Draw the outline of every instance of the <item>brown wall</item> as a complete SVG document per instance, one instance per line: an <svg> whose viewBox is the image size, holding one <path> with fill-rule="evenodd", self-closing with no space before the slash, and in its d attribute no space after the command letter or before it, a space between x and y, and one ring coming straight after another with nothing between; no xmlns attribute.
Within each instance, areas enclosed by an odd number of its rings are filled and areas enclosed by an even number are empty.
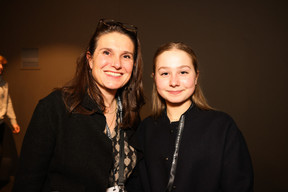
<svg viewBox="0 0 288 192"><path fill-rule="evenodd" d="M22 128L22 132L14 137L19 153L25 132L34 109L39 99L45 96L55 87L61 86L71 78L75 70L75 60L85 47L96 26L98 18L112 18L138 26L142 43L145 67L144 76L145 95L149 98L152 82L150 77L152 55L158 45L170 41L184 41L193 47L200 61L200 79L205 94L211 105L230 114L235 120L246 138L254 164L255 174L255 192L281 192L288 191L287 179L288 159L287 151L288 147L288 124L286 119L288 104L287 99L288 65L287 52L288 16L286 0L267 1L217 1L183 0L174 1L170 0L148 1L129 0L93 1L88 0L76 1L66 1L52 0L48 1L30 0L23 1L17 0L1 0L0 54L6 56L9 62L4 77L9 83L10 91L18 121ZM39 70L21 70L21 48L39 48ZM150 104L149 100L141 113L144 118L149 114Z"/></svg>

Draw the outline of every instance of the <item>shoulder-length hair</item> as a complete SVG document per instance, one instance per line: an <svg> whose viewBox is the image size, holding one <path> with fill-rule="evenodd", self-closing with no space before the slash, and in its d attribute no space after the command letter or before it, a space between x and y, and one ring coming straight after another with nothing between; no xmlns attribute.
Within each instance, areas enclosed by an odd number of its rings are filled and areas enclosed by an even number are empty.
<svg viewBox="0 0 288 192"><path fill-rule="evenodd" d="M98 87L92 75L88 60L86 56L87 53L93 55L100 37L105 34L116 32L126 35L131 39L134 45L134 62L132 74L130 79L122 88L118 89L117 94L121 99L123 107L123 120L121 126L123 128L132 127L139 122L140 118L139 112L141 108L145 103L144 99L142 78L143 66L140 41L137 36L137 29L135 26L122 23L111 20L107 20L101 19L98 24L96 29L86 49L80 56L77 61L77 65L76 72L73 79L62 88L63 98L66 106L69 112L85 114L89 115L95 112L96 108L94 111L89 111L81 106L82 101L87 93L92 100L97 104L100 110L104 111L105 107L102 93Z"/></svg>
<svg viewBox="0 0 288 192"><path fill-rule="evenodd" d="M158 56L162 54L163 52L168 51L173 49L177 49L186 52L191 58L194 69L197 75L198 71L198 63L196 55L192 49L187 45L181 42L170 42L160 46L156 51L153 58L153 74L155 74L156 64ZM156 118L160 116L161 112L165 109L166 105L165 100L158 94L155 83L155 79L153 82L152 97L152 116L156 117ZM212 109L205 98L198 81L195 90L191 97L191 99L198 108L205 110L210 110Z"/></svg>

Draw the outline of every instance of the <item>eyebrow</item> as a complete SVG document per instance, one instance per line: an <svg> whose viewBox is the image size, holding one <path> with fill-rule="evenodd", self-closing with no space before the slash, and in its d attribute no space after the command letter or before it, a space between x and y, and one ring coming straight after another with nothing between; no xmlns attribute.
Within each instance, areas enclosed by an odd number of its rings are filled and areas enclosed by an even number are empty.
<svg viewBox="0 0 288 192"><path fill-rule="evenodd" d="M187 65L182 65L178 67L177 68L177 69L186 68L186 67L190 69L191 69L191 67ZM172 67L167 66L163 66L157 69L159 70L164 69L168 69Z"/></svg>
<svg viewBox="0 0 288 192"><path fill-rule="evenodd" d="M134 53L129 51L124 51L125 54L129 54L134 55Z"/></svg>
<svg viewBox="0 0 288 192"><path fill-rule="evenodd" d="M105 47L102 48L100 48L99 51L106 50L111 51L112 53L113 49ZM129 51L123 51L124 54L129 54L134 55L134 53Z"/></svg>

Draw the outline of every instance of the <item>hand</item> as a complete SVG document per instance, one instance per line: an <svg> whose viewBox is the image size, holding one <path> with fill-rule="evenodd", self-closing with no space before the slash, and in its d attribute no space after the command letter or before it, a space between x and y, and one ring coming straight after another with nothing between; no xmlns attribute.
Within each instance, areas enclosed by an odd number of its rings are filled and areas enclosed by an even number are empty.
<svg viewBox="0 0 288 192"><path fill-rule="evenodd" d="M12 131L14 134L18 134L20 131L20 126L18 124L14 124L12 125L13 129Z"/></svg>

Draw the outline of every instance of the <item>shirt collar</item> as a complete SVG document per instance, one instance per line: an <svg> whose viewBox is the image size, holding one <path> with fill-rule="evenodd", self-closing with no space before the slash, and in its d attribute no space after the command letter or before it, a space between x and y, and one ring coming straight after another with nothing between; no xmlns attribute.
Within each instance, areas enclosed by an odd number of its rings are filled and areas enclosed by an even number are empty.
<svg viewBox="0 0 288 192"><path fill-rule="evenodd" d="M100 109L98 105L94 100L94 99L91 98L87 92L85 94L82 102L81 105L82 106L86 109L90 111L93 111L99 113L103 113L101 109Z"/></svg>

